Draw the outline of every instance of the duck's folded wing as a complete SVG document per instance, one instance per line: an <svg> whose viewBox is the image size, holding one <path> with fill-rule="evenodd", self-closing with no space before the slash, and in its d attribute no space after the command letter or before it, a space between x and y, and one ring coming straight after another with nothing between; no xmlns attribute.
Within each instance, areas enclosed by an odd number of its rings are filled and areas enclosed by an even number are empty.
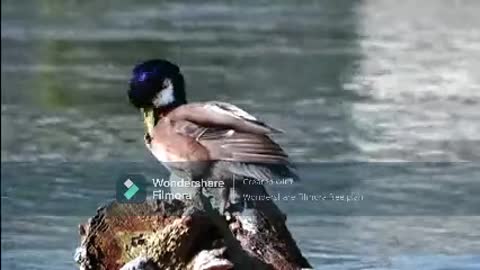
<svg viewBox="0 0 480 270"><path fill-rule="evenodd" d="M266 135L239 132L232 129L228 130L214 130L208 129L198 138L199 142L207 148L212 158L222 160L245 162L264 163L285 164L289 164L288 157L281 147Z"/></svg>
<svg viewBox="0 0 480 270"><path fill-rule="evenodd" d="M176 132L194 139L201 145L207 149L211 160L218 160L240 162L284 164L289 164L288 156L279 145L272 140L268 135L242 132L230 128L216 127L205 127L189 121L177 121L175 125Z"/></svg>
<svg viewBox="0 0 480 270"><path fill-rule="evenodd" d="M297 178L293 171L287 155L280 146L267 135L279 131L267 125L243 110L231 104L219 102L209 102L207 103L194 103L182 106L174 110L169 116L175 124L176 131L195 140L207 150L210 160L221 161L228 164L228 170L235 174L253 178L267 180L276 177L288 177Z"/></svg>
<svg viewBox="0 0 480 270"><path fill-rule="evenodd" d="M267 125L250 114L234 105L222 102L207 102L205 103L193 103L181 106L173 111L169 116L173 121L189 121L203 127L218 128L233 129L233 130L247 133L260 134L278 133L280 131Z"/></svg>
<svg viewBox="0 0 480 270"><path fill-rule="evenodd" d="M211 159L218 160L246 162L276 163L283 164L288 163L288 157L278 144L275 143L267 134L277 132L277 130L267 125L245 111L231 104L220 102L208 102L206 103L193 103L181 106L170 113L169 118L175 123L177 132L193 138L207 149Z"/></svg>
<svg viewBox="0 0 480 270"><path fill-rule="evenodd" d="M279 178L289 178L298 179L289 160L287 155L280 146L273 141L268 135L240 132L233 129L225 128L202 127L192 122L186 121L182 121L176 123L176 128L177 132L194 139L200 144L208 150L210 160L219 161L223 161L228 170L234 174L246 177L264 180L269 180Z"/></svg>

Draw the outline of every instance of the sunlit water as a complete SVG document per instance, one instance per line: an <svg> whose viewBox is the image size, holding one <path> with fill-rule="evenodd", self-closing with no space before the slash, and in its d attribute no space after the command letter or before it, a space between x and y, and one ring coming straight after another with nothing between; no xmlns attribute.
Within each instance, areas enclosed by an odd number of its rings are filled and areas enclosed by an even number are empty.
<svg viewBox="0 0 480 270"><path fill-rule="evenodd" d="M165 173L143 147L141 115L128 105L125 93L131 67L142 60L157 57L169 58L181 66L187 80L187 89L190 100L222 100L237 104L287 132L276 138L297 162L333 164L339 168L317 171L301 170L303 189L313 189L340 182L338 189L363 186L368 209L344 216L325 215L322 203L279 203L289 217L288 225L305 256L317 269L480 269L479 201L480 119L480 36L479 1L469 1L243 1L236 4L208 1L190 3L177 1L153 4L148 1L112 1L84 3L80 1L32 1L2 1L2 141L2 266L6 269L71 269L75 267L72 258L73 250L78 244L77 225L93 215L97 206L113 198L116 178L124 172L142 172L150 176ZM366 163L355 172L345 171L342 161ZM420 162L463 162L442 164L442 171ZM427 215L409 214L412 209L428 209ZM445 209L443 216L434 209ZM376 174L363 173L368 169Z"/></svg>

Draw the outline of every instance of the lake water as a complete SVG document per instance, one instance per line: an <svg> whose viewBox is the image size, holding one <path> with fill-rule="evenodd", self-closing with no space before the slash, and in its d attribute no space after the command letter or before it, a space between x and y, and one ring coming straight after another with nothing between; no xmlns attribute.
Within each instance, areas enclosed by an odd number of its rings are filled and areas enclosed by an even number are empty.
<svg viewBox="0 0 480 270"><path fill-rule="evenodd" d="M1 122L2 266L6 269L74 269L73 252L78 243L78 225L94 214L97 206L115 197L115 182L122 173L140 172L150 177L164 176L165 172L143 146L141 115L128 104L126 96L127 83L132 66L140 61L158 57L170 59L180 65L187 80L189 100L222 100L236 104L287 132L275 138L298 164L302 182L294 187L295 192L358 192L364 198L359 204L290 201L278 203L288 216L288 225L306 258L318 269L480 269L480 105L480 2L472 0L382 1L240 1L236 3L216 1L83 1L6 1L2 2L1 65ZM294 192L273 186L271 191Z"/></svg>

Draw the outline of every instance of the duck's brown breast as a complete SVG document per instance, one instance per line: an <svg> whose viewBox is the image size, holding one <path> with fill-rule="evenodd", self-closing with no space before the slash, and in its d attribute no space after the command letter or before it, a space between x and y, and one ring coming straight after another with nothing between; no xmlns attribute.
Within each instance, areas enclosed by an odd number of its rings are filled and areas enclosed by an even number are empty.
<svg viewBox="0 0 480 270"><path fill-rule="evenodd" d="M209 154L206 148L197 142L194 138L183 135L176 132L175 122L170 120L168 117L164 117L156 125L151 135L151 141L149 147L153 155L159 160L163 162L186 162L205 161L209 160Z"/></svg>

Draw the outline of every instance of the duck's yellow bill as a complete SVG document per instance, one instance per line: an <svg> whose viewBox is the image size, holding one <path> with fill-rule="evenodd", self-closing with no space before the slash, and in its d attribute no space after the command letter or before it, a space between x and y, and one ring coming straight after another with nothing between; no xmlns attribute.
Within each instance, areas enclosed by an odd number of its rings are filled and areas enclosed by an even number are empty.
<svg viewBox="0 0 480 270"><path fill-rule="evenodd" d="M153 129L155 125L155 121L154 112L153 108L143 108L141 109L143 113L145 130L148 135L151 135L153 131Z"/></svg>

